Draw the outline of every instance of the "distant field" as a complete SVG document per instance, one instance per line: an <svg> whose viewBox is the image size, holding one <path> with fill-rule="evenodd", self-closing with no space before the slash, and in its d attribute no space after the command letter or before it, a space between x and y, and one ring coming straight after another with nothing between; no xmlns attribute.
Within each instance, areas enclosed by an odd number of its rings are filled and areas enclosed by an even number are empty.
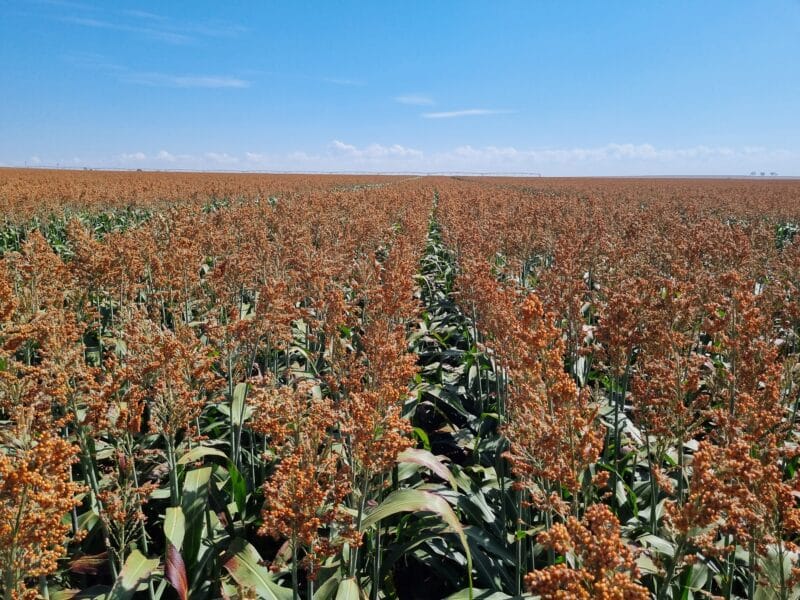
<svg viewBox="0 0 800 600"><path fill-rule="evenodd" d="M3 597L98 598L513 598L608 598L799 597L800 338L800 181L743 179L617 179L234 174L0 169L0 572Z"/></svg>
<svg viewBox="0 0 800 600"><path fill-rule="evenodd" d="M203 201L212 198L241 198L254 199L276 193L320 189L329 189L389 182L396 178L379 176L301 175L279 175L212 173L173 173L165 172L23 169L2 168L0 172L0 212L12 216L29 215L63 207L104 210L120 206L173 202Z"/></svg>

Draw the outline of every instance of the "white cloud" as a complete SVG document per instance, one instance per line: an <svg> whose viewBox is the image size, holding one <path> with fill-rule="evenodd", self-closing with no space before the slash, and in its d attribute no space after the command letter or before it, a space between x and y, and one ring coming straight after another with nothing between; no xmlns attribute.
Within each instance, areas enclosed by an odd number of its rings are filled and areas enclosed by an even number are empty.
<svg viewBox="0 0 800 600"><path fill-rule="evenodd" d="M147 159L146 153L141 152L135 152L133 153L123 153L120 157L122 161L126 162L143 161Z"/></svg>
<svg viewBox="0 0 800 600"><path fill-rule="evenodd" d="M345 86L365 86L366 84L363 80L353 79L330 77L325 77L321 79L324 82L336 85Z"/></svg>
<svg viewBox="0 0 800 600"><path fill-rule="evenodd" d="M261 163L265 163L269 161L270 157L265 154L249 152L245 152L245 159L247 162L256 164Z"/></svg>
<svg viewBox="0 0 800 600"><path fill-rule="evenodd" d="M142 19L155 21L162 22L166 20L166 17L150 12L134 9L126 9L121 11L121 14L132 17Z"/></svg>
<svg viewBox="0 0 800 600"><path fill-rule="evenodd" d="M422 106L435 104L434 100L429 96L422 94L406 94L394 98L395 101L402 104Z"/></svg>
<svg viewBox="0 0 800 600"><path fill-rule="evenodd" d="M120 80L129 83L157 87L194 88L246 88L250 86L250 81L231 76L185 75L172 75L161 73L137 73L129 72L120 76Z"/></svg>
<svg viewBox="0 0 800 600"><path fill-rule="evenodd" d="M363 146L359 146L334 139L322 152L312 152L300 150L276 154L247 151L238 164L240 169L248 169L293 172L318 172L357 171L380 172L417 170L422 168L425 154L420 150L397 144L386 145L375 143Z"/></svg>
<svg viewBox="0 0 800 600"><path fill-rule="evenodd" d="M291 161L298 161L305 162L317 160L320 158L318 155L314 155L303 151L295 151L287 154L287 159Z"/></svg>
<svg viewBox="0 0 800 600"><path fill-rule="evenodd" d="M521 150L514 147L503 147L489 146L482 148L475 148L468 145L455 148L452 152L443 154L443 157L454 156L475 162L544 163L565 163L632 160L639 161L671 161L677 159L691 159L700 160L741 156L747 154L746 150L738 151L729 147L711 147L703 145L683 148L657 148L650 144L612 143L603 146L593 147L577 147L566 149L543 149Z"/></svg>
<svg viewBox="0 0 800 600"><path fill-rule="evenodd" d="M470 116L499 115L500 114L511 114L516 111L497 109L464 109L462 110L435 112L427 112L422 114L422 117L428 119L443 119L456 118Z"/></svg>
<svg viewBox="0 0 800 600"><path fill-rule="evenodd" d="M47 5L59 8L84 11L94 11L96 7L83 3L75 2L68 0L33 0L33 4Z"/></svg>
<svg viewBox="0 0 800 600"><path fill-rule="evenodd" d="M174 74L159 72L149 72L137 71L125 66L109 61L105 56L94 53L68 53L62 56L63 60L78 67L102 72L125 83L155 87L190 88L249 88L252 82L235 75L183 74Z"/></svg>
<svg viewBox="0 0 800 600"><path fill-rule="evenodd" d="M353 153L357 152L357 148L353 145L347 144L338 140L333 140L330 145L333 149L345 153Z"/></svg>
<svg viewBox="0 0 800 600"><path fill-rule="evenodd" d="M239 158L225 153L208 152L204 154L204 157L213 162L218 164L225 165L231 165L235 164L239 162Z"/></svg>
<svg viewBox="0 0 800 600"><path fill-rule="evenodd" d="M316 152L298 149L290 152L245 152L240 154L215 151L180 153L164 149L153 152L134 151L100 159L31 156L27 162L30 166L48 164L74 167L215 170L259 170L283 172L356 172L473 173L571 175L744 175L754 171L776 171L783 175L800 175L800 152L756 146L732 147L728 146L700 145L676 147L661 147L648 143L612 143L596 146L579 146L568 148L521 148L513 146L483 146L465 145L438 151L428 151L399 144L385 144L375 143L360 145L334 139L330 144ZM0 157L5 163L22 165L22 161L8 161L6 157Z"/></svg>
<svg viewBox="0 0 800 600"><path fill-rule="evenodd" d="M192 38L186 34L175 31L164 29L158 29L151 27L144 27L113 22L96 18L76 17L69 16L58 19L64 22L90 28L129 32L143 35L166 43L179 45L191 42Z"/></svg>
<svg viewBox="0 0 800 600"><path fill-rule="evenodd" d="M168 162L176 162L177 157L171 153L165 150L160 150L155 158L158 160L162 160Z"/></svg>
<svg viewBox="0 0 800 600"><path fill-rule="evenodd" d="M229 157L229 154L209 152L200 155L175 153L163 149L151 155L141 151L119 154L116 160L93 163L89 161L84 161L88 166L113 167L119 166L124 167L151 168L173 168L177 169L188 168L208 168L225 162L225 157ZM230 157L236 161L235 157Z"/></svg>
<svg viewBox="0 0 800 600"><path fill-rule="evenodd" d="M337 154L357 159L368 159L366 160L393 158L410 159L420 159L424 156L422 151L396 144L389 146L385 146L378 144L372 144L363 148L359 148L353 145L344 143L338 140L334 140L330 146Z"/></svg>
<svg viewBox="0 0 800 600"><path fill-rule="evenodd" d="M508 173L539 173L547 175L744 175L754 169L776 171L787 174L800 172L800 153L777 149L700 145L668 148L646 143L611 143L600 146L561 148L522 149L512 146L492 146L478 147L467 145L426 156L427 169L433 171L466 171Z"/></svg>
<svg viewBox="0 0 800 600"><path fill-rule="evenodd" d="M131 33L171 44L180 45L196 42L198 38L211 38L234 37L248 30L243 26L216 21L204 22L179 21L155 13L133 9L124 9L120 11L104 10L99 7L84 6L84 10L90 11L92 16L57 15L53 17L66 23L83 27ZM60 2L48 2L48 4L64 9L69 8L68 3Z"/></svg>

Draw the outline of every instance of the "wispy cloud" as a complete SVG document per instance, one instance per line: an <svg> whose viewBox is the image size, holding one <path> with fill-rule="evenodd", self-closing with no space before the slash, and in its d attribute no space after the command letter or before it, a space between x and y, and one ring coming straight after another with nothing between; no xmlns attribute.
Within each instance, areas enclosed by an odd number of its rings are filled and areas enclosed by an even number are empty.
<svg viewBox="0 0 800 600"><path fill-rule="evenodd" d="M345 86L365 86L366 82L356 79L339 78L331 77L322 77L321 81L332 84L336 85Z"/></svg>
<svg viewBox="0 0 800 600"><path fill-rule="evenodd" d="M244 26L236 24L230 24L222 22L208 22L206 23L186 23L181 26L182 30L192 34L196 34L200 36L221 38L230 37L235 37L250 30Z"/></svg>
<svg viewBox="0 0 800 600"><path fill-rule="evenodd" d="M399 103L408 105L425 106L434 105L435 103L433 99L429 96L424 94L405 94L400 96L395 97L394 100Z"/></svg>
<svg viewBox="0 0 800 600"><path fill-rule="evenodd" d="M78 67L104 72L108 75L114 77L119 81L125 83L155 87L188 88L230 88L239 89L251 87L252 82L238 75L216 74L174 74L158 72L149 72L137 71L125 66L114 63L102 55L93 53L64 54L63 60Z"/></svg>
<svg viewBox="0 0 800 600"><path fill-rule="evenodd" d="M172 44L186 44L192 41L192 37L183 33L160 28L146 27L113 22L101 19L82 17L67 16L58 18L63 22L98 29L103 29L128 32L140 34L157 40Z"/></svg>
<svg viewBox="0 0 800 600"><path fill-rule="evenodd" d="M245 26L218 21L195 22L178 20L152 12L135 9L126 9L118 11L110 11L88 5L79 5L84 14L78 16L72 14L48 15L62 22L88 28L127 32L174 45L182 45L195 42L202 38L211 38L234 37L249 30ZM72 9L74 3L67 0L37 0L39 4L64 9Z"/></svg>
<svg viewBox="0 0 800 600"><path fill-rule="evenodd" d="M461 110L436 112L430 112L422 113L422 117L428 119L444 119L465 117L472 116L497 115L502 114L511 114L517 111L498 109L465 109Z"/></svg>
<svg viewBox="0 0 800 600"><path fill-rule="evenodd" d="M32 0L32 4L45 5L74 10L91 11L95 10L94 6L80 2L77 2L69 0Z"/></svg>
<svg viewBox="0 0 800 600"><path fill-rule="evenodd" d="M195 88L247 88L251 85L250 81L236 77L228 76L204 75L176 75L153 72L126 72L118 77L123 82L154 87Z"/></svg>
<svg viewBox="0 0 800 600"><path fill-rule="evenodd" d="M62 55L61 59L74 66L82 68L110 72L123 72L128 71L128 69L111 61L106 55L90 52L69 52Z"/></svg>
<svg viewBox="0 0 800 600"><path fill-rule="evenodd" d="M159 22L163 22L167 20L166 17L151 12L134 9L126 9L121 11L121 14L132 17Z"/></svg>

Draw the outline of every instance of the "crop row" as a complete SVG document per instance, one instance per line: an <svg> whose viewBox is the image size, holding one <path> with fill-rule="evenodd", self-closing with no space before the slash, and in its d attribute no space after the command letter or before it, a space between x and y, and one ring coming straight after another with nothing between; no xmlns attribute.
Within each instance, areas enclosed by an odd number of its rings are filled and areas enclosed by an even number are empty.
<svg viewBox="0 0 800 600"><path fill-rule="evenodd" d="M426 231L429 195L417 187L391 192L363 189L311 192L298 199L235 203L223 210L203 211L178 206L156 213L138 226L97 237L76 219L64 230L68 253L57 254L37 229L29 233L19 248L3 256L0 283L0 403L3 443L0 459L0 558L5 596L96 597L182 597L330 595L356 581L377 595L380 552L358 551L373 542L380 517L366 511L398 489L396 455L415 444L402 413L416 361L407 351L407 329L419 310L413 286Z"/></svg>
<svg viewBox="0 0 800 600"><path fill-rule="evenodd" d="M460 264L454 287L461 306L473 309L486 346L496 349L509 379L502 432L510 444L506 457L530 512L520 525L520 537L537 541L528 556L526 586L541 597L701 597L705 596L791 598L798 594L797 411L800 396L798 360L800 250L792 235L799 218L797 196L778 189L752 187L738 196L723 183L703 184L679 196L677 187L652 181L584 188L579 195L532 187L452 185L444 191L440 205L446 240Z"/></svg>
<svg viewBox="0 0 800 600"><path fill-rule="evenodd" d="M46 172L6 172L0 190L8 211L0 267L0 587L5 598L452 598L585 598L798 597L798 408L800 404L800 263L798 187L783 182L300 177L80 172L46 179Z"/></svg>

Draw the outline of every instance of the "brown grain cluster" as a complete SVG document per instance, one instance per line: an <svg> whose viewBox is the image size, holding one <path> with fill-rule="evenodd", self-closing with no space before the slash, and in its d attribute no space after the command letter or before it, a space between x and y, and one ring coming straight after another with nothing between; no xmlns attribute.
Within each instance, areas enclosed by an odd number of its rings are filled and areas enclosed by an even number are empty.
<svg viewBox="0 0 800 600"><path fill-rule="evenodd" d="M788 598L797 592L800 531L798 462L800 389L800 185L793 182L669 180L487 179L26 171L0 171L0 210L10 242L0 260L0 565L5 595L32 595L49 581L75 586L89 572L110 586L136 552L167 556L163 514L192 509L192 494L204 493L210 507L199 522L209 539L235 534L265 552L277 572L290 560L306 569L307 583L333 565L354 577L367 551L362 518L398 484L397 455L416 444L404 412L418 366L407 336L422 312L415 284L433 206L456 270L453 299L471 322L490 363L503 455L493 467L512 477L509 498L520 498L516 523L496 539L524 540L538 563L523 565L528 590L545 598L645 599L649 590L668 598L701 564L712 574L698 593ZM108 230L92 226L133 206L146 216ZM202 466L212 472L199 492L185 481ZM165 559L154 571L176 578L179 566ZM47 229L51 216L65 221L64 232ZM432 476L419 484L437 489Z"/></svg>

